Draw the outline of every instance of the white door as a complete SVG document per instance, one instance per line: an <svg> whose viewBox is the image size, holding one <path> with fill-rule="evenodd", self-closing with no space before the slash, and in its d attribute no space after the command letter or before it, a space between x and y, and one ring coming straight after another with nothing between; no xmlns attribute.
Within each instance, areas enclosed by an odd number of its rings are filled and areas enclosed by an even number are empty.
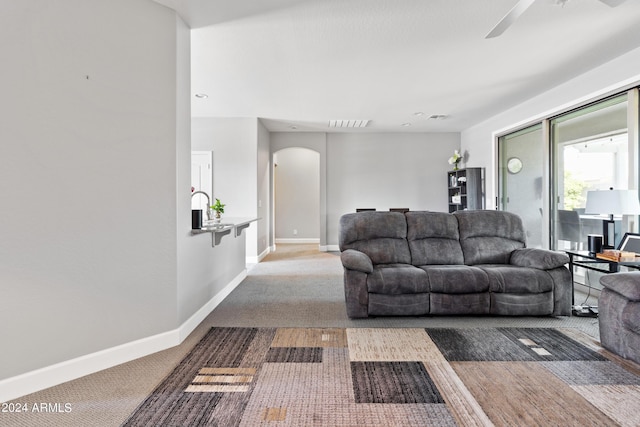
<svg viewBox="0 0 640 427"><path fill-rule="evenodd" d="M194 191L203 191L212 199L213 181L213 175L212 166L213 152L203 151L193 151L191 155L191 185ZM203 195L199 194L192 197L192 209L203 209L203 217L206 218L207 201ZM213 204L213 200L211 200L211 204Z"/></svg>

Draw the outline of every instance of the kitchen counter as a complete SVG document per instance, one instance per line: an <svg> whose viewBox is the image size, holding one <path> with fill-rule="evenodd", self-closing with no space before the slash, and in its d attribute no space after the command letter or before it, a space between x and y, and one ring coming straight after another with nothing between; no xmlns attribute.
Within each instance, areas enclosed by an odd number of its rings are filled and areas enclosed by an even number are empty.
<svg viewBox="0 0 640 427"><path fill-rule="evenodd" d="M231 234L233 231L234 237L240 236L243 230L249 227L252 222L258 221L259 218L243 217L223 217L220 223L215 223L212 221L204 221L202 229L192 229L191 231L192 235L196 235L208 233L211 233L212 237L212 246L214 247L220 244L222 237Z"/></svg>

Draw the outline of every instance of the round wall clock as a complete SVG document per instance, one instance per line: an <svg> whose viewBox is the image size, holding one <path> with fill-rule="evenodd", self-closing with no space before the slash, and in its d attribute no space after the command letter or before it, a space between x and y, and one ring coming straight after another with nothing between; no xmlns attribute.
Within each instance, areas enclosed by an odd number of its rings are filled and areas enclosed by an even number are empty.
<svg viewBox="0 0 640 427"><path fill-rule="evenodd" d="M507 168L510 173L515 174L520 172L523 166L522 162L519 158L515 157L508 159L507 164Z"/></svg>

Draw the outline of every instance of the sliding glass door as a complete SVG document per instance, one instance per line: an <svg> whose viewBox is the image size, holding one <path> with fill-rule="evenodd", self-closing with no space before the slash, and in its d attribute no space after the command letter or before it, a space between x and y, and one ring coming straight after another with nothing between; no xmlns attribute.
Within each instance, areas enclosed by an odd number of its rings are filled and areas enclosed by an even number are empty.
<svg viewBox="0 0 640 427"><path fill-rule="evenodd" d="M543 241L543 210L544 141L541 123L498 138L499 175L498 208L518 214L523 220L527 233L527 246L532 247L543 247Z"/></svg>
<svg viewBox="0 0 640 427"><path fill-rule="evenodd" d="M550 120L550 140L552 149L553 179L551 199L551 248L556 249L586 249L587 234L602 234L603 224L601 215L608 212L585 212L588 191L613 189L622 190L630 188L630 154L633 148L629 143L627 120L628 103L626 93L579 109L562 115ZM622 225L623 217L616 217L616 244L620 238L620 232L626 228Z"/></svg>

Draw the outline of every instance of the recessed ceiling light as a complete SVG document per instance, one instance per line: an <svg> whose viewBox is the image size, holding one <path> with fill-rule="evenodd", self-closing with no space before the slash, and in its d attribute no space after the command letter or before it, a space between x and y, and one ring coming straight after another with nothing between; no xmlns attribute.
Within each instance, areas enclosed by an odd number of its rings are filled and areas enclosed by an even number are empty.
<svg viewBox="0 0 640 427"><path fill-rule="evenodd" d="M293 130L297 130L297 126L293 125L289 126L289 128Z"/></svg>
<svg viewBox="0 0 640 427"><path fill-rule="evenodd" d="M435 114L428 117L431 119L444 119L448 117L447 115L441 114Z"/></svg>
<svg viewBox="0 0 640 427"><path fill-rule="evenodd" d="M404 123L400 126L406 127L408 127L412 126L412 124L408 122Z"/></svg>
<svg viewBox="0 0 640 427"><path fill-rule="evenodd" d="M199 93L195 94L196 99L197 98L204 99L208 98L208 95L204 93Z"/></svg>
<svg viewBox="0 0 640 427"><path fill-rule="evenodd" d="M423 112L415 112L413 115L418 117L423 116L426 114Z"/></svg>

